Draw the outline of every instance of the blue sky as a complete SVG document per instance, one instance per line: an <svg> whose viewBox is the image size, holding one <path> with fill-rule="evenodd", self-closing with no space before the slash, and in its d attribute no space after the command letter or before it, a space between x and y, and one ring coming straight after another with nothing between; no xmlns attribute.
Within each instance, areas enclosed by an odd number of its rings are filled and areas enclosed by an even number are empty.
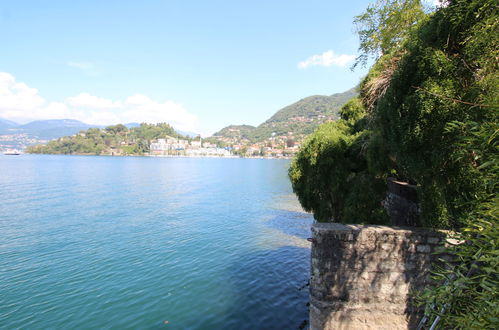
<svg viewBox="0 0 499 330"><path fill-rule="evenodd" d="M342 92L356 85L367 69L350 70L351 60L357 53L358 40L353 30L352 19L367 7L368 0L334 1L235 1L148 1L29 1L17 0L0 2L0 36L3 45L0 57L0 118L24 122L28 120L69 117L96 124L112 124L122 121L167 121L180 129L196 131L208 135L229 124L260 124L278 110L306 96Z"/></svg>

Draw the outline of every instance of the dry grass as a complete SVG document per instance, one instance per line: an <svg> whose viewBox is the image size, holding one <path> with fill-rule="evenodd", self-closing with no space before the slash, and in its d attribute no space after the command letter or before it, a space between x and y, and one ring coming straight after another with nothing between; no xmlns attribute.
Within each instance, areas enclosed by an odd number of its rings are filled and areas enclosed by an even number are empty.
<svg viewBox="0 0 499 330"><path fill-rule="evenodd" d="M389 88L392 77L398 66L399 61L406 52L401 52L387 60L383 65L381 72L368 80L363 87L363 103L366 107L369 112L373 109L378 99L382 97L386 92Z"/></svg>

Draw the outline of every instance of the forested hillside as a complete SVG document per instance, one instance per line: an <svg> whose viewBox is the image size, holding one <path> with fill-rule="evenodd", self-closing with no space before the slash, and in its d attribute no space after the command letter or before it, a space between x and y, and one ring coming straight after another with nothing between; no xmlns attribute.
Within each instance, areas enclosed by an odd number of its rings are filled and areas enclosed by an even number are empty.
<svg viewBox="0 0 499 330"><path fill-rule="evenodd" d="M338 114L340 107L357 94L356 87L345 92L335 94L328 96L318 95L307 97L280 110L265 122L256 127L245 125L232 125L225 128L214 134L213 136L247 139L253 142L261 142L271 137L273 132L276 136L285 135L291 132L294 136L307 135L313 132L320 124L330 120L334 120L338 118Z"/></svg>
<svg viewBox="0 0 499 330"><path fill-rule="evenodd" d="M212 135L214 136L218 136L222 137L233 138L250 139L254 130L256 129L256 127L249 125L230 125L217 132Z"/></svg>
<svg viewBox="0 0 499 330"><path fill-rule="evenodd" d="M28 153L54 154L90 154L94 155L107 154L120 154L124 155L129 154L141 154L149 152L149 147L151 140L168 136L184 138L180 135L169 125L164 122L159 124L140 124L139 126L128 128L124 125L120 124L103 128L105 129L93 128L80 132L73 136L64 137L51 141L45 145L37 145L26 148Z"/></svg>

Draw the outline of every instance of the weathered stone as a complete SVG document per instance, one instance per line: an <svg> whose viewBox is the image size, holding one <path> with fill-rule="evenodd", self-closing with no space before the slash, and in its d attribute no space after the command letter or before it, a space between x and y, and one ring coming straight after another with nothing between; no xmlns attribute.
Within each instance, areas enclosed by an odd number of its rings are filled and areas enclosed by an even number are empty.
<svg viewBox="0 0 499 330"><path fill-rule="evenodd" d="M395 228L380 226L345 225L329 223L319 223L312 226L314 242L312 246L312 257L310 289L310 329L406 329L415 322L420 311L412 303L411 292L421 290L429 281L429 264L439 256L431 254L432 247L427 244L438 244L443 235L428 232L420 228Z"/></svg>
<svg viewBox="0 0 499 330"><path fill-rule="evenodd" d="M427 253L431 252L431 247L428 245L418 245L417 248L417 252L423 253Z"/></svg>
<svg viewBox="0 0 499 330"><path fill-rule="evenodd" d="M427 242L430 244L439 244L441 242L441 238L437 237L428 237Z"/></svg>

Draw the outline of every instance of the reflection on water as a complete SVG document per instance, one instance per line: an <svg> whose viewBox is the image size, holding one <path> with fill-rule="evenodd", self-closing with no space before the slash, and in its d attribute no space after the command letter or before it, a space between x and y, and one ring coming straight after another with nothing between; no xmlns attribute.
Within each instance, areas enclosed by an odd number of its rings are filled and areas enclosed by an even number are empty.
<svg viewBox="0 0 499 330"><path fill-rule="evenodd" d="M311 248L310 242L309 242L304 238L296 237L298 236L289 235L277 229L271 228L267 228L263 230L261 239L258 240L258 246L263 249L274 249L279 248L285 246L291 246L303 248Z"/></svg>
<svg viewBox="0 0 499 330"><path fill-rule="evenodd" d="M293 212L309 214L310 213L305 212L301 206L295 194L291 193L287 193L289 194L284 194L276 197L274 201L273 206L275 209L285 210Z"/></svg>
<svg viewBox="0 0 499 330"><path fill-rule="evenodd" d="M262 220L264 227L262 230L262 234L258 241L260 247L264 249L273 249L285 246L292 246L309 249L311 245L307 239L310 235L310 226L314 218L309 214L302 211L290 211L283 209L274 209L271 216L268 216ZM293 199L287 198L292 201L285 204L280 204L280 206L290 206L296 209L296 205L292 205Z"/></svg>

